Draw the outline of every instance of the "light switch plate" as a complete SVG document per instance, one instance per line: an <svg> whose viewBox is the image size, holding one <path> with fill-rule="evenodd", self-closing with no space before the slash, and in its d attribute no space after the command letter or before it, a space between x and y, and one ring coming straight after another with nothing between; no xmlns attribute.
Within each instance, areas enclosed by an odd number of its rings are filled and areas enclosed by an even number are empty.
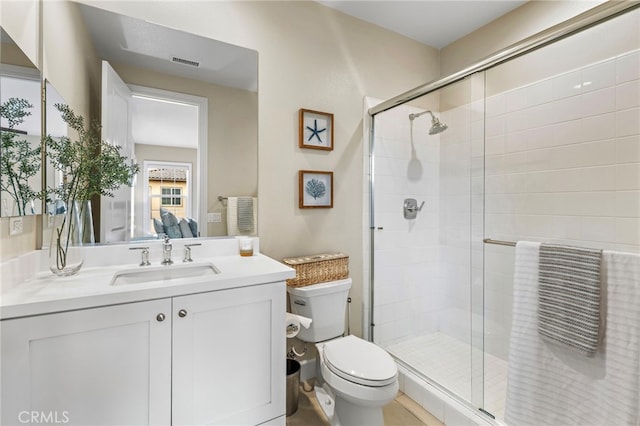
<svg viewBox="0 0 640 426"><path fill-rule="evenodd" d="M208 213L207 216L207 222L210 223L220 223L221 221L221 213L217 212L213 212L215 213Z"/></svg>
<svg viewBox="0 0 640 426"><path fill-rule="evenodd" d="M21 217L11 217L9 221L9 235L11 236L21 234L23 231L23 218Z"/></svg>

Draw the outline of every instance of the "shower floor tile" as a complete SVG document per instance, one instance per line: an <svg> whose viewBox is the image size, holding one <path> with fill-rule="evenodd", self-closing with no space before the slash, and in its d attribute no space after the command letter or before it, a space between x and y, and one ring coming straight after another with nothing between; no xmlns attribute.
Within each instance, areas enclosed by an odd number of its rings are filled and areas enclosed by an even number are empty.
<svg viewBox="0 0 640 426"><path fill-rule="evenodd" d="M482 352L461 341L440 332L414 337L392 344L385 348L390 353L400 359L437 383L463 398L471 401L472 383L480 383L482 372L479 368L474 370L474 377L472 377L472 360L482 360ZM507 362L490 354L484 354L484 408L499 419L504 419L507 376Z"/></svg>

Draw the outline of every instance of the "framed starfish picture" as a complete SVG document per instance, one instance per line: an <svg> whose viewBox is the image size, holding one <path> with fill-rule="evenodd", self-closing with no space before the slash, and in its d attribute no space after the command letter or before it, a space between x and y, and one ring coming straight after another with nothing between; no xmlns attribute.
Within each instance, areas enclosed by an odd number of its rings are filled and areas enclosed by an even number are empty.
<svg viewBox="0 0 640 426"><path fill-rule="evenodd" d="M304 109L299 109L299 147L304 148L333 151L333 114L329 113Z"/></svg>

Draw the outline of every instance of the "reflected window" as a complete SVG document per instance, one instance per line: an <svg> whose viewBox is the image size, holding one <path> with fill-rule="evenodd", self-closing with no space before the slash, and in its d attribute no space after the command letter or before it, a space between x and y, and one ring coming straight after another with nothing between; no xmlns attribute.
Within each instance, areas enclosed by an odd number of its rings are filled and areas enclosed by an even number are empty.
<svg viewBox="0 0 640 426"><path fill-rule="evenodd" d="M166 207L167 206L182 206L182 200L181 196L182 192L182 188L176 187L162 187L161 189L163 197L162 198L162 206Z"/></svg>

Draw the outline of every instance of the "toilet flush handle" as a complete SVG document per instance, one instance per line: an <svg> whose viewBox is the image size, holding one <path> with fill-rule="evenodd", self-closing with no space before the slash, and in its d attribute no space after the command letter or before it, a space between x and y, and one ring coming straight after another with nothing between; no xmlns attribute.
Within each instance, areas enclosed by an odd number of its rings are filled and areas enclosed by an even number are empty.
<svg viewBox="0 0 640 426"><path fill-rule="evenodd" d="M306 302L305 302L302 300L294 300L294 304L302 306L306 306Z"/></svg>

